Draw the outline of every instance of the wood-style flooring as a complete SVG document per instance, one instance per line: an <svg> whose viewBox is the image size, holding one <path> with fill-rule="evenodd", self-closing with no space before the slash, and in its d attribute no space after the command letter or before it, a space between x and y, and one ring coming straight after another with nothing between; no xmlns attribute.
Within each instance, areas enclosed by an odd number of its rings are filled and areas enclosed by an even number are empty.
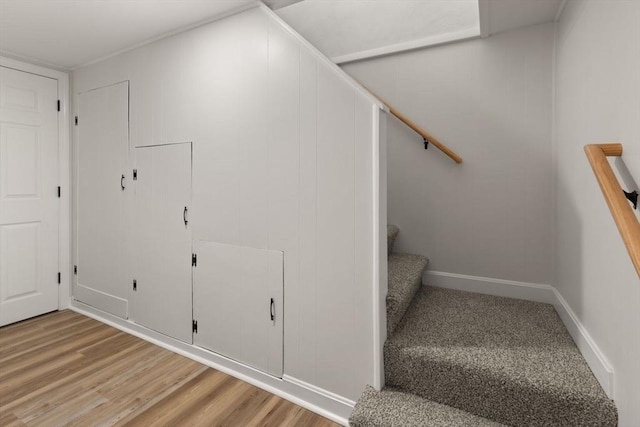
<svg viewBox="0 0 640 427"><path fill-rule="evenodd" d="M333 422L256 387L72 311L60 311L0 328L0 426L100 426L121 425L144 426L338 426Z"/></svg>

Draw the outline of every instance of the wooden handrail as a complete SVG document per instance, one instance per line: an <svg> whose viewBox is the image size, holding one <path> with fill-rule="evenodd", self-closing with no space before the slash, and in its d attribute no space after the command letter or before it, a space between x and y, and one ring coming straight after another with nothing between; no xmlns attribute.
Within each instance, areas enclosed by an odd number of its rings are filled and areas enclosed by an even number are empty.
<svg viewBox="0 0 640 427"><path fill-rule="evenodd" d="M424 141L434 146L458 164L462 163L462 158L457 154L442 143L436 138L423 129L392 106L373 92L364 86L362 86L381 102L386 105L389 110L389 112L405 124L423 138Z"/></svg>
<svg viewBox="0 0 640 427"><path fill-rule="evenodd" d="M640 224L623 192L621 187L606 158L608 156L620 157L624 151L622 145L617 143L611 144L591 144L584 147L587 157L596 177L612 215L630 256L637 273L640 277Z"/></svg>

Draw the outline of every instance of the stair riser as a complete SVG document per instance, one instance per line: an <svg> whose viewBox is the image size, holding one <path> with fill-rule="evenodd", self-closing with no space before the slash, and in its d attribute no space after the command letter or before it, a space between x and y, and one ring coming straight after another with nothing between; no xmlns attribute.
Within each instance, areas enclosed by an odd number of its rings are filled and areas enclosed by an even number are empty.
<svg viewBox="0 0 640 427"><path fill-rule="evenodd" d="M396 227L391 225L387 227L387 236L388 256L392 253L395 241L398 235L399 231L400 230Z"/></svg>
<svg viewBox="0 0 640 427"><path fill-rule="evenodd" d="M411 285L412 291L405 299L398 301L386 300L387 311L387 333L390 337L391 335L402 319L418 289L422 286L422 273L413 280Z"/></svg>
<svg viewBox="0 0 640 427"><path fill-rule="evenodd" d="M394 253L389 256L389 269L388 293L386 298L387 316L387 336L391 335L400 322L411 303L415 295L422 286L422 276L424 271L428 264L428 260L424 257L416 255Z"/></svg>

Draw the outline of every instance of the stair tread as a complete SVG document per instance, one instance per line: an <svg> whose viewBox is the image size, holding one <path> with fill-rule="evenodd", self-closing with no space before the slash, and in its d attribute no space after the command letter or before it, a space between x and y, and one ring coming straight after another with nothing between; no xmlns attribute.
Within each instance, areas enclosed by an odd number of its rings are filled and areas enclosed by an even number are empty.
<svg viewBox="0 0 640 427"><path fill-rule="evenodd" d="M487 418L514 425L582 425L615 426L617 422L617 411L596 380L553 307L547 304L423 286L418 292L395 332L385 344L385 367L388 384L444 404L450 405Z"/></svg>
<svg viewBox="0 0 640 427"><path fill-rule="evenodd" d="M399 228L397 226L393 225L387 225L387 238L388 250L388 254L391 254L394 244L399 232Z"/></svg>
<svg viewBox="0 0 640 427"><path fill-rule="evenodd" d="M385 388L381 391L377 391L368 385L357 403L349 420L350 427L413 427L424 426L457 427L475 426L480 427L498 427L502 425L449 406L427 400L415 395L391 388Z"/></svg>
<svg viewBox="0 0 640 427"><path fill-rule="evenodd" d="M422 256L409 254L393 253L388 257L388 292L386 297L388 330L390 335L399 323L402 317L410 305L414 296L422 284L422 274L428 263L428 259Z"/></svg>

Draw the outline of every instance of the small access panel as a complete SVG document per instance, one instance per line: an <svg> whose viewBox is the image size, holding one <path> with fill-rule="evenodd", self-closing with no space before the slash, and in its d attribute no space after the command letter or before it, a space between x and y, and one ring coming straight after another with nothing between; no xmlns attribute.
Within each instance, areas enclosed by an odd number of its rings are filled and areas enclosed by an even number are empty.
<svg viewBox="0 0 640 427"><path fill-rule="evenodd" d="M195 252L193 293L194 309L194 344L208 349L277 377L282 377L283 371L283 252L279 251L251 248L204 241L194 241Z"/></svg>

